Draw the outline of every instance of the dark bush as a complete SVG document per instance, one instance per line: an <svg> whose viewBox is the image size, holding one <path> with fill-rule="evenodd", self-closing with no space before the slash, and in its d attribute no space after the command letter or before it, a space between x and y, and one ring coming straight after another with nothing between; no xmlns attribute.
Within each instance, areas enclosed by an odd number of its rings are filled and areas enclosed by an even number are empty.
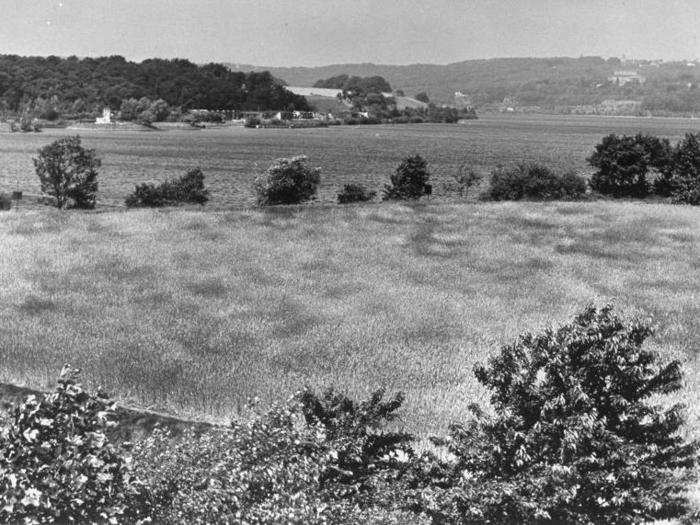
<svg viewBox="0 0 700 525"><path fill-rule="evenodd" d="M422 195L430 195L432 187L429 183L430 173L428 172L427 163L419 154L405 158L400 164L390 179L392 184L385 185L383 196L383 200L398 200L419 199Z"/></svg>
<svg viewBox="0 0 700 525"><path fill-rule="evenodd" d="M337 194L338 203L343 204L347 203L371 201L376 195L376 191L370 191L362 185L358 184L346 184L341 192Z"/></svg>
<svg viewBox="0 0 700 525"><path fill-rule="evenodd" d="M136 186L135 191L125 199L126 207L162 207L190 203L202 205L208 201L208 191L204 186L204 176L200 168L190 169L181 179L172 180L156 185L146 183Z"/></svg>
<svg viewBox="0 0 700 525"><path fill-rule="evenodd" d="M6 211L11 209L12 207L12 201L11 196L5 193L0 193L0 211Z"/></svg>
<svg viewBox="0 0 700 525"><path fill-rule="evenodd" d="M96 157L93 149L82 148L80 136L59 139L40 149L38 158L33 159L37 175L40 179L41 191L59 208L69 207L90 209L95 207L98 187L97 179L98 169L101 165L101 161Z"/></svg>
<svg viewBox="0 0 700 525"><path fill-rule="evenodd" d="M259 206L263 206L279 204L294 204L314 199L320 180L320 168L309 168L306 164L306 156L298 156L296 157L279 159L264 172L256 177L254 185L257 196L257 202Z"/></svg>
<svg viewBox="0 0 700 525"><path fill-rule="evenodd" d="M672 153L668 180L669 194L673 202L696 205L700 204L700 134L688 133L676 146Z"/></svg>
<svg viewBox="0 0 700 525"><path fill-rule="evenodd" d="M491 200L574 200L582 198L585 194L586 184L584 179L572 172L566 172L562 174L556 173L547 167L539 164L523 164L513 169L497 168L491 175L490 186L486 197Z"/></svg>
<svg viewBox="0 0 700 525"><path fill-rule="evenodd" d="M668 140L648 135L620 136L612 134L603 138L602 142L596 145L594 153L588 158L588 162L598 170L592 176L590 180L591 188L601 194L617 198L622 197L644 198L650 193L650 185L647 179L650 169L654 169L661 174L668 168L671 149Z"/></svg>
<svg viewBox="0 0 700 525"><path fill-rule="evenodd" d="M647 322L622 322L608 305L601 309L587 308L568 325L536 335L525 334L475 371L478 380L491 390L495 416L487 416L473 407L476 418L465 425L453 425L446 445L457 458L442 505L442 519L464 521L575 523L630 523L677 517L689 510L685 492L695 478L698 442L686 442L679 433L683 420L681 405L656 405L655 395L671 393L681 388L680 362L660 364L656 353L642 344L653 332Z"/></svg>
<svg viewBox="0 0 700 525"><path fill-rule="evenodd" d="M101 395L93 396L86 393L75 380L77 372L69 367L64 367L56 391L40 398L30 396L12 412L8 422L0 431L0 523L47 523L51 522L104 523L124 520L132 522L144 516L147 500L142 486L133 479L124 451L110 443L104 432L113 421L115 408Z"/></svg>

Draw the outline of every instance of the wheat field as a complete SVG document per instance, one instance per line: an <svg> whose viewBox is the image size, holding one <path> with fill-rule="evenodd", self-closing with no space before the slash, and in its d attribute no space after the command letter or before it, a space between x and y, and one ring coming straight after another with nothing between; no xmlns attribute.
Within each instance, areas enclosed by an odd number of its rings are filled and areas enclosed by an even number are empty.
<svg viewBox="0 0 700 525"><path fill-rule="evenodd" d="M123 402L197 418L223 420L236 414L249 397L258 396L265 402L282 399L303 386L334 386L359 396L379 387L407 392L403 425L420 434L443 432L448 423L464 417L468 403L486 401L487 397L472 375L472 366L525 330L535 330L569 320L583 305L613 300L625 315L653 316L660 329L652 343L667 358L680 358L686 363L687 387L681 396L690 403L694 427L700 419L700 376L697 371L700 335L700 209L659 204L598 201L577 203L403 203L208 212L184 210L93 213L17 210L0 214L0 381L48 389L64 362L82 368L86 382L93 388L100 384Z"/></svg>

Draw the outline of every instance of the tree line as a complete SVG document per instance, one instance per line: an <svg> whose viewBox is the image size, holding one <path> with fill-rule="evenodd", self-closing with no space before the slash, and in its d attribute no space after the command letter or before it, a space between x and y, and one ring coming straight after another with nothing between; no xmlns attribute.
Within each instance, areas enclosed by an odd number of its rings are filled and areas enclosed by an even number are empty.
<svg viewBox="0 0 700 525"><path fill-rule="evenodd" d="M12 113L31 111L37 116L51 116L55 113L75 115L94 114L106 106L118 110L124 100L146 98L163 101L172 107L179 107L184 111L192 109L225 110L276 110L292 108L302 110L310 109L305 98L287 91L280 82L268 72L235 72L220 64L198 65L183 59L149 59L136 63L119 56L92 58L62 57L24 57L13 55L0 55L0 111Z"/></svg>

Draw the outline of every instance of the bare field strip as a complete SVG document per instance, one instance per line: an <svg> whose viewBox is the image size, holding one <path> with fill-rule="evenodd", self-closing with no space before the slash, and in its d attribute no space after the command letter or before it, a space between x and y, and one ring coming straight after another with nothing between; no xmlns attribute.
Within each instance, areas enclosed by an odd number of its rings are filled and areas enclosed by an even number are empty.
<svg viewBox="0 0 700 525"><path fill-rule="evenodd" d="M253 200L252 179L278 157L305 154L312 165L322 167L322 181L319 194L320 201L334 201L337 192L345 183L360 182L374 189L380 189L401 160L409 154L419 153L429 161L436 193L442 192L442 184L458 173L460 166L466 165L485 174L498 165L508 165L535 159L561 169L573 169L585 173L589 171L585 159L604 135L613 132L630 134L641 132L667 137L674 141L688 131L700 132L700 120L680 119L528 115L484 115L478 120L452 125L436 124L361 126L346 126L315 129L246 129L238 127L201 130L173 130L158 132L81 131L84 144L95 149L104 162L99 176L100 200L120 204L137 183L158 181L181 176L187 169L199 166L203 169L212 198L207 207L213 209L250 204ZM48 129L38 134L0 134L0 191L23 190L28 193L38 193L39 189L31 158L36 155L37 149L58 137L77 133L69 130Z"/></svg>
<svg viewBox="0 0 700 525"><path fill-rule="evenodd" d="M679 357L686 361L687 387L682 395L691 405L690 427L700 428L700 379L697 357L700 346L700 209L690 207L624 202L380 205L201 212L185 210L90 214L71 212L13 210L0 215L0 380L46 389L66 361L83 368L89 386L103 385L124 402L189 416L217 419L233 416L250 395L267 402L285 397L305 384L319 387L332 384L359 396L379 387L407 392L405 424L417 433L442 432L449 421L464 417L466 404L485 400L472 374L472 366L518 333L569 320L585 303L612 300L627 314L653 314L660 328L652 343L668 358Z"/></svg>

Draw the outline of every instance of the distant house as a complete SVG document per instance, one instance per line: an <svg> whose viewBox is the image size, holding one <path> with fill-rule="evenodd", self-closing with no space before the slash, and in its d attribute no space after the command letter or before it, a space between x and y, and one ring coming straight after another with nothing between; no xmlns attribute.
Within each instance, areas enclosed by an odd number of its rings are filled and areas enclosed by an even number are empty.
<svg viewBox="0 0 700 525"><path fill-rule="evenodd" d="M621 86L631 82L637 82L641 84L645 82L645 77L641 76L637 71L627 70L623 70L621 71L615 71L613 75L607 78L609 81L617 84Z"/></svg>
<svg viewBox="0 0 700 525"><path fill-rule="evenodd" d="M98 124L110 124L112 123L111 118L112 114L111 109L107 108L103 109L102 117L97 117L95 123Z"/></svg>

